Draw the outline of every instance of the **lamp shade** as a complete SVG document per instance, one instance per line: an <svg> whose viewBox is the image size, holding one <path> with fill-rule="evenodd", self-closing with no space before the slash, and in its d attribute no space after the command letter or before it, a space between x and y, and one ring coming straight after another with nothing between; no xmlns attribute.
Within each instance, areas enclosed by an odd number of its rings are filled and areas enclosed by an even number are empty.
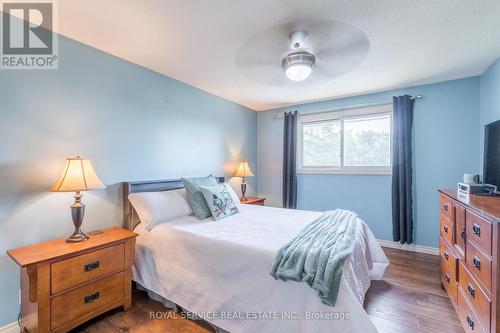
<svg viewBox="0 0 500 333"><path fill-rule="evenodd" d="M84 191L92 189L97 189L105 187L95 172L90 160L86 159L82 159L78 156L75 158L68 158L65 166L55 183L51 186L50 191L55 192L71 192Z"/></svg>
<svg viewBox="0 0 500 333"><path fill-rule="evenodd" d="M247 161L243 161L239 163L238 168L235 173L234 176L237 177L247 177L254 176Z"/></svg>

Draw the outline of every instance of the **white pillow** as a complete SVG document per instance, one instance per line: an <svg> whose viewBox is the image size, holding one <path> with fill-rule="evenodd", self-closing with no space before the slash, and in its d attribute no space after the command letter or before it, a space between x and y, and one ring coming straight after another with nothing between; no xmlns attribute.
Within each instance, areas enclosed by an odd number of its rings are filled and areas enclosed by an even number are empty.
<svg viewBox="0 0 500 333"><path fill-rule="evenodd" d="M129 194L128 198L138 215L145 228L150 231L155 226L161 223L170 221L177 218L185 216L192 215L193 211L188 201L185 189L179 189L177 190L154 192L142 192Z"/></svg>
<svg viewBox="0 0 500 333"><path fill-rule="evenodd" d="M230 195L230 196L234 203L238 206L240 205L240 201L239 197L230 185L226 183L224 183L224 187L225 186L227 191Z"/></svg>

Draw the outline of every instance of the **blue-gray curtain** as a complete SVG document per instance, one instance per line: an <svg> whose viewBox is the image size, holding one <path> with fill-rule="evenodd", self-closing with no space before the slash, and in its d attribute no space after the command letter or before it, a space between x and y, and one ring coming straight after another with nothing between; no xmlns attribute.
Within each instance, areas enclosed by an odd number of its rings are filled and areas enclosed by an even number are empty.
<svg viewBox="0 0 500 333"><path fill-rule="evenodd" d="M412 190L412 135L413 113L414 99L410 96L406 95L393 97L393 137L392 160L392 209L393 231L393 240L409 244L413 242Z"/></svg>
<svg viewBox="0 0 500 333"><path fill-rule="evenodd" d="M297 181L296 168L297 122L298 111L284 113L284 127L283 150L283 192L282 199L284 208L290 208L295 209L297 206Z"/></svg>

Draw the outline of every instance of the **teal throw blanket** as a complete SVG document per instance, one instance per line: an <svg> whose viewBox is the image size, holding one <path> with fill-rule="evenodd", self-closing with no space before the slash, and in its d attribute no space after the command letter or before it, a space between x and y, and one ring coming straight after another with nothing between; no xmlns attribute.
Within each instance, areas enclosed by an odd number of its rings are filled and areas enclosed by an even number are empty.
<svg viewBox="0 0 500 333"><path fill-rule="evenodd" d="M345 258L353 253L356 226L357 222L357 214L347 210L338 209L324 213L300 231L295 238L280 249L276 256L271 275L276 279L306 282L315 290L317 290L322 302L331 306L335 306L338 294Z"/></svg>

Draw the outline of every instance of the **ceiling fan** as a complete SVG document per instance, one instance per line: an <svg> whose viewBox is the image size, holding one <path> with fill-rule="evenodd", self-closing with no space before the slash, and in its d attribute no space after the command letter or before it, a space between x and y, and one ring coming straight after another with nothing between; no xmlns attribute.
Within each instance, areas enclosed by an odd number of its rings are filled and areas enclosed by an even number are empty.
<svg viewBox="0 0 500 333"><path fill-rule="evenodd" d="M302 89L306 86L294 84L305 81L308 83L307 87L323 84L353 70L367 56L369 49L369 42L367 36L359 29L344 22L316 19L314 20L301 20L282 23L258 31L242 44L236 55L236 66L240 73L258 83L274 87L285 87L294 86L298 89Z"/></svg>

